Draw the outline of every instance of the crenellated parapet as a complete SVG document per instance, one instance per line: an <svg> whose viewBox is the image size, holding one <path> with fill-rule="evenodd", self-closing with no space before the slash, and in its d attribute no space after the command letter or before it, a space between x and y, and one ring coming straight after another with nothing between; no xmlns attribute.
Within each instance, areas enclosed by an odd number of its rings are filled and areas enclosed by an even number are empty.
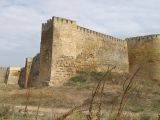
<svg viewBox="0 0 160 120"><path fill-rule="evenodd" d="M82 27L76 24L76 21L64 18L58 17L52 17L52 19L47 20L47 22L42 24L42 31L46 31L52 27L55 26L53 25L57 23L60 24L72 25L76 26L76 27L79 33L80 32L86 34L90 34L97 37L103 38L105 40L109 40L113 42L113 43L122 44L122 45L127 43L126 42L126 41L122 39L121 39L108 35L98 32L97 32L93 30L87 29L89 28Z"/></svg>
<svg viewBox="0 0 160 120"><path fill-rule="evenodd" d="M54 20L50 19L49 20L48 19L46 23L42 23L42 31L46 31L53 26L53 21Z"/></svg>
<svg viewBox="0 0 160 120"><path fill-rule="evenodd" d="M160 37L160 34L154 34L150 35L140 36L127 38L124 40L128 41L132 40L132 41L136 40L134 41L146 40L155 39L159 37Z"/></svg>
<svg viewBox="0 0 160 120"><path fill-rule="evenodd" d="M55 22L63 23L68 24L75 24L76 22L76 21L64 18L58 17L52 17L52 20Z"/></svg>
<svg viewBox="0 0 160 120"><path fill-rule="evenodd" d="M105 38L103 39L108 39L113 40L118 42L122 42L123 44L124 40L118 38L108 35L98 32L97 32L93 30L87 29L89 28L82 27L77 25L77 30L79 30L79 31L87 34L91 34L97 36Z"/></svg>
<svg viewBox="0 0 160 120"><path fill-rule="evenodd" d="M72 20L59 17L52 17L52 19L47 20L47 22L42 24L42 31L45 31L52 27L54 23L66 24L71 25L72 24L76 24L76 22Z"/></svg>

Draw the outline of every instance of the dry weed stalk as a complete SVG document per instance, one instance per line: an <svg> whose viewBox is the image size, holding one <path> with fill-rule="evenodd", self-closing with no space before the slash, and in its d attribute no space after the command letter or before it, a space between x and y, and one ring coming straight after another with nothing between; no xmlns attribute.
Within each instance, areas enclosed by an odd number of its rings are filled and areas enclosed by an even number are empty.
<svg viewBox="0 0 160 120"><path fill-rule="evenodd" d="M123 88L124 92L123 91L122 97L119 104L118 112L117 112L115 120L120 120L120 117L123 111L123 109L126 104L128 99L127 100L127 96L132 87L133 83L133 81L135 77L142 67L144 66L145 62L139 66L134 73L130 76L128 80L126 79L123 84ZM126 86L125 88L125 84L127 84ZM126 82L129 81L128 83Z"/></svg>
<svg viewBox="0 0 160 120"><path fill-rule="evenodd" d="M25 106L24 113L23 117L26 119L27 119L28 113L28 108L29 102L31 95L31 90L29 86L27 86L25 95L26 97L26 101Z"/></svg>
<svg viewBox="0 0 160 120"><path fill-rule="evenodd" d="M40 92L40 99L39 100L37 109L35 119L36 120L38 119L38 115L39 111L42 98L42 92Z"/></svg>
<svg viewBox="0 0 160 120"><path fill-rule="evenodd" d="M54 120L64 120L65 119L72 114L72 113L85 106L89 104L87 103L83 103L83 104L75 107L70 110L61 116L53 119Z"/></svg>
<svg viewBox="0 0 160 120"><path fill-rule="evenodd" d="M30 89L27 89L26 92L26 102L24 111L24 115L23 115L26 119L28 111L28 107L30 96Z"/></svg>
<svg viewBox="0 0 160 120"><path fill-rule="evenodd" d="M98 106L98 110L96 116L97 116L97 120L100 120L100 116L101 108L102 100L101 102L102 98L104 89L105 82L104 78L114 69L117 67L115 66L114 66L110 68L110 66L108 66L108 68L107 72L102 76L103 77L97 80L99 81L95 89L93 89L90 103L89 110L89 114L87 116L87 120L93 120L93 110L92 112L93 107L93 103L95 98L98 93L100 93L100 101ZM101 92L100 90L101 87Z"/></svg>

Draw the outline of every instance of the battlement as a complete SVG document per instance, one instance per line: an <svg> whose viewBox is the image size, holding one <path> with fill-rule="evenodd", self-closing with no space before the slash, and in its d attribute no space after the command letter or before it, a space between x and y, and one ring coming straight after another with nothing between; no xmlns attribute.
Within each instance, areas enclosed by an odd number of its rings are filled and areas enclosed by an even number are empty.
<svg viewBox="0 0 160 120"><path fill-rule="evenodd" d="M160 34L151 34L153 35L140 36L127 38L125 39L126 41L133 40L143 40L146 39L144 40L149 39L154 39L160 36Z"/></svg>
<svg viewBox="0 0 160 120"><path fill-rule="evenodd" d="M54 23L70 24L73 24L77 26L77 30L79 30L79 31L84 33L87 34L91 34L95 36L103 38L105 40L109 40L107 39L114 41L112 42L121 43L123 44L127 42L126 41L112 36L108 35L98 32L97 32L93 30L87 29L89 28L82 27L78 25L76 25L76 21L64 18L58 17L54 17L56 16L52 17L52 19L47 20L47 22L42 24L42 31L46 31L52 27Z"/></svg>
<svg viewBox="0 0 160 120"><path fill-rule="evenodd" d="M58 17L52 17L52 20L55 22L59 22L63 23L72 24L76 23L76 21L64 18Z"/></svg>
<svg viewBox="0 0 160 120"><path fill-rule="evenodd" d="M53 26L53 21L54 20L50 19L49 20L48 19L46 23L42 23L42 31L46 31L47 30Z"/></svg>
<svg viewBox="0 0 160 120"><path fill-rule="evenodd" d="M52 19L47 20L47 22L42 24L42 31L43 31L47 30L53 26L53 23L59 23L72 24L76 24L76 21L64 18L58 17L54 17L56 16L52 17Z"/></svg>
<svg viewBox="0 0 160 120"><path fill-rule="evenodd" d="M82 27L77 25L77 30L78 30L84 33L88 34L92 34L96 36L98 36L103 38L105 39L103 40L108 39L112 40L116 42L125 43L125 41L121 39L108 35L98 32L97 32L93 30L87 29L89 28Z"/></svg>

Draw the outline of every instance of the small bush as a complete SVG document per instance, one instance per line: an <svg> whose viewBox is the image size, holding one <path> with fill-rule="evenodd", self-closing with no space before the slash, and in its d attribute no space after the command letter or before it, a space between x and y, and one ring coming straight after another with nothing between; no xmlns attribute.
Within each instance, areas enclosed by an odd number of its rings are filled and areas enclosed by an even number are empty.
<svg viewBox="0 0 160 120"><path fill-rule="evenodd" d="M78 113L74 113L66 120L82 120L82 116L81 113L76 112Z"/></svg>
<svg viewBox="0 0 160 120"><path fill-rule="evenodd" d="M86 82L86 78L88 75L88 73L82 71L78 71L77 74L69 79L69 83L70 82L78 83L76 82L81 83L82 83Z"/></svg>
<svg viewBox="0 0 160 120"><path fill-rule="evenodd" d="M101 79L103 77L104 73L103 72L99 72L93 71L90 73L90 76L96 79L97 80Z"/></svg>
<svg viewBox="0 0 160 120"><path fill-rule="evenodd" d="M129 110L132 112L136 113L141 112L145 111L144 110L142 107L138 106L132 106Z"/></svg>
<svg viewBox="0 0 160 120"><path fill-rule="evenodd" d="M77 83L83 83L87 81L85 80L84 76L78 75L76 76L75 76L69 79L71 80L68 80L75 83L79 82Z"/></svg>

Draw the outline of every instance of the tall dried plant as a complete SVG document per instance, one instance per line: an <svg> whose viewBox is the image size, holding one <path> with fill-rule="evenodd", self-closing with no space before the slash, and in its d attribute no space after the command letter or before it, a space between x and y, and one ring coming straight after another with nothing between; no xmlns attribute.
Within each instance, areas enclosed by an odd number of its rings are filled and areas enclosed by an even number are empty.
<svg viewBox="0 0 160 120"><path fill-rule="evenodd" d="M123 84L123 88L124 92L123 91L122 97L120 101L118 110L116 116L115 120L120 120L121 115L123 111L123 109L126 104L128 99L127 96L133 86L134 79L137 74L144 65L146 62L145 62L139 66L134 73L130 76L128 80L127 79L125 80ZM127 82L128 81L128 84Z"/></svg>

